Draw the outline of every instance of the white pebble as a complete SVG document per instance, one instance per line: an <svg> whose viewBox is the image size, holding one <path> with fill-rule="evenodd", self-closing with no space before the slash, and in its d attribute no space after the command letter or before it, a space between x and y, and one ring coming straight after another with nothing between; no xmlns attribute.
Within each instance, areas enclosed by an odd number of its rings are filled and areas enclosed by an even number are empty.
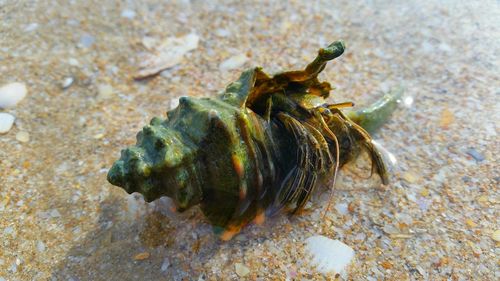
<svg viewBox="0 0 500 281"><path fill-rule="evenodd" d="M9 226L10 227L6 227L4 230L4 234L7 235L11 235L15 233L15 231L13 227Z"/></svg>
<svg viewBox="0 0 500 281"><path fill-rule="evenodd" d="M50 216L54 218L59 217L61 216L58 210L56 209L54 209L50 211Z"/></svg>
<svg viewBox="0 0 500 281"><path fill-rule="evenodd" d="M113 95L113 91L114 91L111 85L107 84L101 84L99 85L98 86L98 92L97 99L101 100L109 98Z"/></svg>
<svg viewBox="0 0 500 281"><path fill-rule="evenodd" d="M0 108L7 108L15 106L18 103L25 97L27 93L27 89L24 83L14 82L15 83L10 83L5 85L0 88Z"/></svg>
<svg viewBox="0 0 500 281"><path fill-rule="evenodd" d="M0 113L0 134L3 134L9 132L12 127L14 123L15 118L13 115L6 113Z"/></svg>
<svg viewBox="0 0 500 281"><path fill-rule="evenodd" d="M61 85L63 89L66 89L71 86L74 80L74 78L72 77L67 77L62 81Z"/></svg>
<svg viewBox="0 0 500 281"><path fill-rule="evenodd" d="M132 19L134 18L136 14L135 11L127 9L126 9L121 12L121 17L123 17L128 19Z"/></svg>
<svg viewBox="0 0 500 281"><path fill-rule="evenodd" d="M170 262L168 258L165 258L161 266L161 270L162 272L166 272L168 269L170 265Z"/></svg>
<svg viewBox="0 0 500 281"><path fill-rule="evenodd" d="M46 248L44 243L42 241L38 240L36 246L37 250L40 252L44 252Z"/></svg>
<svg viewBox="0 0 500 281"><path fill-rule="evenodd" d="M241 263L235 263L235 271L238 276L243 277L249 274L250 273L250 269Z"/></svg>
<svg viewBox="0 0 500 281"><path fill-rule="evenodd" d="M322 273L339 273L345 277L347 267L354 257L354 250L347 245L338 240L333 240L324 236L316 235L306 239L306 248L312 256L312 264L316 265L318 270Z"/></svg>
<svg viewBox="0 0 500 281"><path fill-rule="evenodd" d="M79 66L80 64L78 60L74 58L69 58L68 60L68 64L72 66Z"/></svg>
<svg viewBox="0 0 500 281"><path fill-rule="evenodd" d="M231 57L222 62L219 66L219 69L223 71L228 70L239 68L245 64L248 60L249 58L245 55L247 54L240 54Z"/></svg>
<svg viewBox="0 0 500 281"><path fill-rule="evenodd" d="M231 35L231 32L229 30L221 28L215 30L215 34L220 37L227 37Z"/></svg>
<svg viewBox="0 0 500 281"><path fill-rule="evenodd" d="M17 141L25 143L28 142L30 140L30 136L28 132L24 131L19 131L16 135L16 140L19 140Z"/></svg>
<svg viewBox="0 0 500 281"><path fill-rule="evenodd" d="M339 214L344 215L348 214L349 210L348 212L348 204L346 203L339 203L335 205L335 208Z"/></svg>
<svg viewBox="0 0 500 281"><path fill-rule="evenodd" d="M38 23L32 23L28 25L24 28L25 33L26 32L30 32L36 30L38 27L39 26Z"/></svg>

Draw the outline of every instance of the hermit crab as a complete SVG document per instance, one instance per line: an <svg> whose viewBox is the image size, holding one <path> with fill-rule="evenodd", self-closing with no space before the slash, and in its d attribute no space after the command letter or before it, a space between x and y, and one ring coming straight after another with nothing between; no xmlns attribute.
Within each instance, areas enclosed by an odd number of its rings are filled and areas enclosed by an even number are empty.
<svg viewBox="0 0 500 281"><path fill-rule="evenodd" d="M137 144L121 151L121 158L114 163L108 174L108 181L124 189L129 193L140 192L148 203L163 196L171 197L180 212L198 204L210 223L222 230L221 239L228 240L250 221L262 222L265 217L281 210L294 214L302 209L318 186L330 180L335 184L335 179L340 168L357 157L361 150L365 150L372 162L372 171L380 176L383 183L388 183L388 174L383 156L373 143L370 135L363 127L372 130L386 120L396 106L398 95L388 95L369 108L349 113L350 118L341 109L354 105L350 102L326 104L332 86L327 82L320 82L317 76L325 67L327 62L341 55L345 47L343 42L337 41L320 50L316 58L302 70L284 72L271 76L258 67L243 72L238 80L228 85L224 92L213 98L180 97L178 108L168 111L166 120L155 117L137 135Z"/></svg>

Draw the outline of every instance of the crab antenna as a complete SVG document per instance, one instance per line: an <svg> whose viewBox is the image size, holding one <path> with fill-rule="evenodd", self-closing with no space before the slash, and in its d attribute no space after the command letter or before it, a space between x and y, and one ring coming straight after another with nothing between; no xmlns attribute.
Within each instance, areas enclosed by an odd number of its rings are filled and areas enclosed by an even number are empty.
<svg viewBox="0 0 500 281"><path fill-rule="evenodd" d="M340 103L330 104L326 107L328 107L328 109L333 110L331 109L336 109L352 107L354 106L354 103L352 102L344 102Z"/></svg>

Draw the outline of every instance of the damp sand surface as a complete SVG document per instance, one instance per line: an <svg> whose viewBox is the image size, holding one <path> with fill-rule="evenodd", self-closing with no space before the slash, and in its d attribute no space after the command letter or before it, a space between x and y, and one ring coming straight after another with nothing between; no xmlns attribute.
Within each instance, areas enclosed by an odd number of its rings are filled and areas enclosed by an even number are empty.
<svg viewBox="0 0 500 281"><path fill-rule="evenodd" d="M15 125L0 137L0 280L266 280L332 280L335 276L321 273L309 264L303 241L316 234L342 241L354 250L355 260L346 270L350 280L494 280L500 278L499 263L499 139L500 7L497 2L413 1L397 4L392 1L274 1L266 4L256 1L136 1L0 1L0 86L17 81L26 85L28 94L13 107L0 110L15 117ZM328 65L321 77L335 86L331 102L353 101L360 106L370 103L385 92L402 84L413 105L401 108L374 138L397 157L390 186L380 186L376 179L367 180L352 170L343 169L333 195L332 208L323 216L329 193L316 197L299 217L280 216L266 221L263 226L250 225L230 242L220 242L196 208L180 215L171 212L166 198L147 204L137 195L130 195L106 182L106 173L122 147L135 144L135 133L154 116L163 116L183 96L212 97L248 67L259 65L269 72L302 67L316 55L317 49L337 39L344 39L348 48L343 56ZM165 39L193 34L199 38L196 48L184 51L176 63L157 75L139 82L133 79L143 58L157 53Z"/></svg>

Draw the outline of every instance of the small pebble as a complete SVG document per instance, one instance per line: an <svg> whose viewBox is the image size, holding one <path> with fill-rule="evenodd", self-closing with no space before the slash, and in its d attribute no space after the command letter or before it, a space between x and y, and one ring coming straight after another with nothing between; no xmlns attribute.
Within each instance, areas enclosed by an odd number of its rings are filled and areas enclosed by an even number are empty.
<svg viewBox="0 0 500 281"><path fill-rule="evenodd" d="M403 179L409 183L413 183L417 182L417 176L410 172L405 172L402 176Z"/></svg>
<svg viewBox="0 0 500 281"><path fill-rule="evenodd" d="M38 23L31 23L25 27L24 30L26 32L30 32L36 30L38 27L39 26Z"/></svg>
<svg viewBox="0 0 500 281"><path fill-rule="evenodd" d="M74 82L74 78L72 77L67 77L62 81L61 86L64 90L65 89L69 88L73 83Z"/></svg>
<svg viewBox="0 0 500 281"><path fill-rule="evenodd" d="M344 215L348 214L349 210L348 209L348 204L346 203L339 203L335 205L335 208L339 214Z"/></svg>
<svg viewBox="0 0 500 281"><path fill-rule="evenodd" d="M162 272L166 272L168 269L170 265L170 262L168 258L165 258L161 266L161 270Z"/></svg>
<svg viewBox="0 0 500 281"><path fill-rule="evenodd" d="M222 62L219 66L219 69L223 71L235 69L239 68L245 64L248 60L249 58L245 55L247 54L240 54L231 57Z"/></svg>
<svg viewBox="0 0 500 281"><path fill-rule="evenodd" d="M420 192L420 194L424 197L425 197L429 196L430 192L429 193L429 189L425 188L422 188Z"/></svg>
<svg viewBox="0 0 500 281"><path fill-rule="evenodd" d="M238 276L243 277L249 274L250 273L250 269L241 263L235 263L235 271Z"/></svg>
<svg viewBox="0 0 500 281"><path fill-rule="evenodd" d="M95 41L95 37L89 34L83 34L80 38L79 43L82 47L89 48L93 45Z"/></svg>
<svg viewBox="0 0 500 281"><path fill-rule="evenodd" d="M148 259L150 257L150 253L148 252L142 252L144 253L140 253L134 256L134 260L140 261L143 260Z"/></svg>
<svg viewBox="0 0 500 281"><path fill-rule="evenodd" d="M4 234L7 235L11 235L15 232L13 227L9 226L10 227L6 227L4 230Z"/></svg>
<svg viewBox="0 0 500 281"><path fill-rule="evenodd" d="M78 60L74 58L69 58L68 60L68 64L72 66L78 66L80 65Z"/></svg>
<svg viewBox="0 0 500 281"><path fill-rule="evenodd" d="M121 12L121 17L123 17L128 19L132 19L134 18L136 14L135 11L128 9L126 9Z"/></svg>
<svg viewBox="0 0 500 281"><path fill-rule="evenodd" d="M500 229L499 229L495 231L494 231L491 237L492 237L493 240L497 242L500 242Z"/></svg>
<svg viewBox="0 0 500 281"><path fill-rule="evenodd" d="M24 131L19 131L16 135L16 140L18 140L20 142L24 143L29 142L30 138L30 136L28 132Z"/></svg>
<svg viewBox="0 0 500 281"><path fill-rule="evenodd" d="M100 139L104 137L104 134L102 133L101 133L94 135L93 138L96 139Z"/></svg>
<svg viewBox="0 0 500 281"><path fill-rule="evenodd" d="M381 263L382 267L385 269L389 269L393 268L393 267L392 263L388 261L385 261Z"/></svg>
<svg viewBox="0 0 500 281"><path fill-rule="evenodd" d="M27 89L25 84L24 83L14 82L15 83L10 83L0 87L0 108L8 108L13 107L17 104L23 99L24 99L27 93Z"/></svg>
<svg viewBox="0 0 500 281"><path fill-rule="evenodd" d="M445 109L441 112L440 127L445 128L445 129L449 127L450 124L454 122L454 116L452 112L448 109Z"/></svg>
<svg viewBox="0 0 500 281"><path fill-rule="evenodd" d="M12 127L14 123L15 118L13 115L6 113L0 113L0 134L3 134L9 132Z"/></svg>
<svg viewBox="0 0 500 281"><path fill-rule="evenodd" d="M484 161L485 159L485 157L483 155L473 148L470 148L465 152L472 157L478 162Z"/></svg>
<svg viewBox="0 0 500 281"><path fill-rule="evenodd" d="M113 88L111 85L107 84L101 84L99 85L98 86L98 93L97 98L98 100L102 100L110 98L113 94Z"/></svg>
<svg viewBox="0 0 500 281"><path fill-rule="evenodd" d="M215 34L220 37L227 37L231 35L231 32L226 29L220 28L215 30Z"/></svg>
<svg viewBox="0 0 500 281"><path fill-rule="evenodd" d="M58 210L56 209L54 209L50 211L50 216L53 218L59 217L61 216Z"/></svg>
<svg viewBox="0 0 500 281"><path fill-rule="evenodd" d="M472 228L476 227L477 225L474 221L470 219L466 219L466 221L465 221L468 226Z"/></svg>
<svg viewBox="0 0 500 281"><path fill-rule="evenodd" d="M312 264L316 265L318 270L322 273L331 273L329 272L339 273L345 276L346 268L350 264L354 257L354 251L352 248L338 240L334 240L324 236L317 235L306 239L306 248L312 256Z"/></svg>
<svg viewBox="0 0 500 281"><path fill-rule="evenodd" d="M44 252L46 248L44 243L42 241L38 240L36 246L37 250L40 252Z"/></svg>

